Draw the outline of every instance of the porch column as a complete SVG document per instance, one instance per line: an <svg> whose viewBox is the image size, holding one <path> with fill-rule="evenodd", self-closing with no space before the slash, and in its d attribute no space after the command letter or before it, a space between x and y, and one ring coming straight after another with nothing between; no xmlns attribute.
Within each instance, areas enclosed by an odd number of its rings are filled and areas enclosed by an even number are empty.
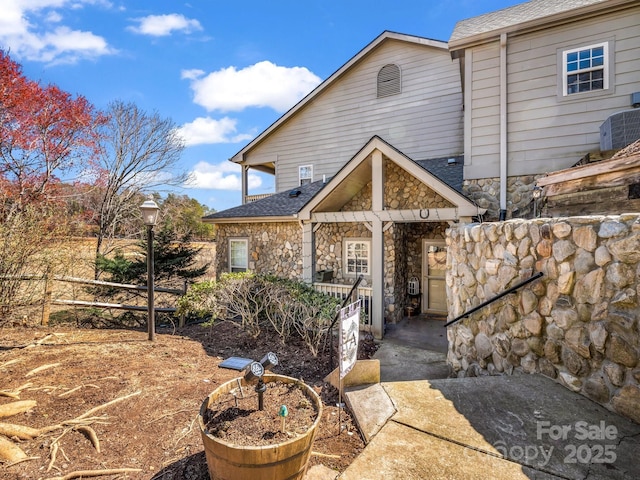
<svg viewBox="0 0 640 480"><path fill-rule="evenodd" d="M302 223L302 281L308 284L313 284L313 263L315 247L314 246L315 242L314 239L313 224L310 222Z"/></svg>
<svg viewBox="0 0 640 480"><path fill-rule="evenodd" d="M376 339L382 339L384 330L384 315L385 311L384 292L384 269L383 222L377 218L372 220L372 267L371 271L372 277L372 333Z"/></svg>
<svg viewBox="0 0 640 480"><path fill-rule="evenodd" d="M383 223L379 216L375 216L372 220L371 224L372 230L372 267L371 271L372 279L372 332L375 338L379 339L383 338L385 305L384 298L384 246ZM376 149L372 153L372 210L375 212L381 212L384 207L384 165L382 152Z"/></svg>
<svg viewBox="0 0 640 480"><path fill-rule="evenodd" d="M248 187L248 166L242 165L241 165L241 187L242 203L243 205L247 203Z"/></svg>

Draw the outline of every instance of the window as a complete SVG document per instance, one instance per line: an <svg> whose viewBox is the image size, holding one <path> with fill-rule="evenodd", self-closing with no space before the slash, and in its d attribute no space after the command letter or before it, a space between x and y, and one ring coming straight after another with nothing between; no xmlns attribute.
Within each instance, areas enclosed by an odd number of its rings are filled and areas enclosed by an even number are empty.
<svg viewBox="0 0 640 480"><path fill-rule="evenodd" d="M370 275L370 241L366 240L345 240L345 271L346 275Z"/></svg>
<svg viewBox="0 0 640 480"><path fill-rule="evenodd" d="M299 166L299 185L303 185L308 184L312 182L313 174L313 166L311 165L306 165L304 166Z"/></svg>
<svg viewBox="0 0 640 480"><path fill-rule="evenodd" d="M396 64L388 64L383 66L378 73L377 82L377 96L378 98L397 94L401 92L400 69Z"/></svg>
<svg viewBox="0 0 640 480"><path fill-rule="evenodd" d="M585 92L608 89L609 74L608 71L609 62L608 55L608 43L599 44L563 51L563 95L565 96Z"/></svg>
<svg viewBox="0 0 640 480"><path fill-rule="evenodd" d="M230 272L244 272L248 270L248 239L229 239L229 268Z"/></svg>

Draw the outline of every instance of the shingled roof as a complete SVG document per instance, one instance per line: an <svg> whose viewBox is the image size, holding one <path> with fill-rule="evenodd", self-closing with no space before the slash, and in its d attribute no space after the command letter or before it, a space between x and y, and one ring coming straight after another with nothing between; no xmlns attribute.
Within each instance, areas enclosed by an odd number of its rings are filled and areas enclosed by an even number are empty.
<svg viewBox="0 0 640 480"><path fill-rule="evenodd" d="M416 163L433 175L460 193L466 196L463 190L463 178L464 156L458 156L456 157L447 157L416 161Z"/></svg>
<svg viewBox="0 0 640 480"><path fill-rule="evenodd" d="M450 48L471 38L494 32L513 30L515 26L555 16L572 10L597 4L610 3L610 0L532 0L527 2L457 22L449 41Z"/></svg>
<svg viewBox="0 0 640 480"><path fill-rule="evenodd" d="M269 221L279 220L284 221L289 219L294 220L296 216L309 201L316 196L325 185L324 181L318 181L286 191L277 193L268 197L206 216L203 220L211 223L238 222L263 219ZM463 178L463 156L421 160L415 162L434 176L460 193L464 195L462 188ZM451 158L455 162L450 162Z"/></svg>
<svg viewBox="0 0 640 480"><path fill-rule="evenodd" d="M271 217L294 217L322 188L326 184L322 181L318 181L283 192L277 193L268 197L249 203L218 212L204 217L204 221L211 220L236 219L262 217L268 218Z"/></svg>

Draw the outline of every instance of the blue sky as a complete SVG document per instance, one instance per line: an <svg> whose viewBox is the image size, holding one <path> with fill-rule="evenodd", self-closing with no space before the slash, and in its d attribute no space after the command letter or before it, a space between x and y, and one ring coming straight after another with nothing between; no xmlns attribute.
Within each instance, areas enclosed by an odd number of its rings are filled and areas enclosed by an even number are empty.
<svg viewBox="0 0 640 480"><path fill-rule="evenodd" d="M11 57L22 65L25 75L44 84L52 83L75 95L83 95L100 110L114 100L133 102L143 109L170 118L179 126L187 145L182 157L182 169L192 173L192 184L178 190L219 211L241 203L239 167L227 161L254 137L385 30L447 41L456 21L521 3L517 0L397 0L393 2L375 2L359 0L246 0L241 3L206 0L177 1L172 0L0 0L0 48L10 51ZM250 179L250 194L274 192L273 178L254 174Z"/></svg>

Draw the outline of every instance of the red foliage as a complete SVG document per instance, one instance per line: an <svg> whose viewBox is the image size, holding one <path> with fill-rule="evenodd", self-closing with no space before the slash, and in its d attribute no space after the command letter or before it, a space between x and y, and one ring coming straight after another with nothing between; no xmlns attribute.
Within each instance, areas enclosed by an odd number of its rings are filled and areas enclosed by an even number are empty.
<svg viewBox="0 0 640 480"><path fill-rule="evenodd" d="M75 98L55 85L41 86L38 82L28 79L22 72L21 66L10 58L6 52L0 51L0 191L17 203L49 201L52 197L51 185L58 182L57 176L75 167L80 160L86 166L98 152L98 128L106 119L82 95Z"/></svg>

